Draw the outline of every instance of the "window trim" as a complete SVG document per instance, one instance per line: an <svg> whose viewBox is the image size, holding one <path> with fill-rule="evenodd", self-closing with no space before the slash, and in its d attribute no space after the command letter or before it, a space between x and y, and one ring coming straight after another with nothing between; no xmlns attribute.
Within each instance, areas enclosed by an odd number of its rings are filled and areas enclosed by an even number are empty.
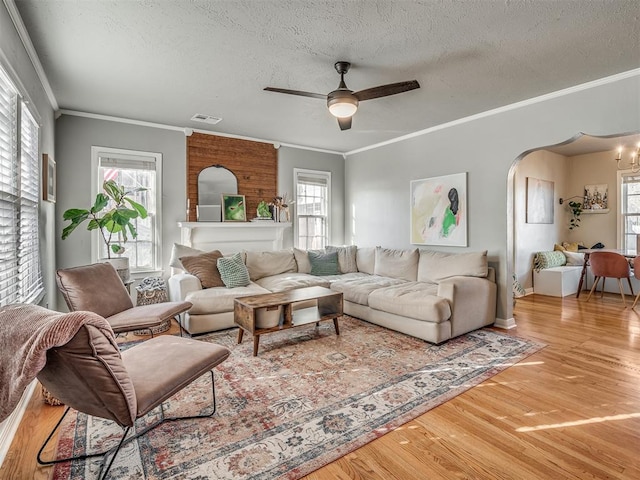
<svg viewBox="0 0 640 480"><path fill-rule="evenodd" d="M99 157L111 155L136 160L146 160L153 159L156 166L156 211L155 218L154 235L156 239L154 265L153 269L143 270L137 270L131 269L131 275L133 279L141 278L148 275L158 275L163 272L162 263L162 166L162 153L150 152L109 147L91 146L91 195L90 204L92 205L95 198L102 190L98 184L98 171ZM98 260L101 248L101 241L98 231L91 231L91 257L93 263Z"/></svg>
<svg viewBox="0 0 640 480"><path fill-rule="evenodd" d="M628 175L633 176L640 176L640 172L634 173L631 169L617 170L616 195L617 202L616 221L617 222L616 229L616 237L617 248L621 251L624 247L624 229L625 224L624 219L627 217L623 214L624 200L623 178ZM627 251L635 250L637 245L630 245Z"/></svg>
<svg viewBox="0 0 640 480"><path fill-rule="evenodd" d="M332 203L332 177L331 171L326 171L310 169L294 168L293 171L293 195L294 205L296 205L293 221L293 242L297 249L299 237L298 216L299 212L298 191L298 177L303 175L326 179L327 183L327 210L326 241L326 245L330 245L331 241L331 229L332 217L331 213Z"/></svg>

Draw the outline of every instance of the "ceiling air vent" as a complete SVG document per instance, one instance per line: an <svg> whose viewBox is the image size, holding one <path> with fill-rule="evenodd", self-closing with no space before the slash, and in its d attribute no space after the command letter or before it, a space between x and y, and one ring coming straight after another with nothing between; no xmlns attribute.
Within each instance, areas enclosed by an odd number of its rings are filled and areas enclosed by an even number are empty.
<svg viewBox="0 0 640 480"><path fill-rule="evenodd" d="M215 117L210 115L202 114L195 114L190 120L197 121L212 124L216 124L220 122L223 118Z"/></svg>

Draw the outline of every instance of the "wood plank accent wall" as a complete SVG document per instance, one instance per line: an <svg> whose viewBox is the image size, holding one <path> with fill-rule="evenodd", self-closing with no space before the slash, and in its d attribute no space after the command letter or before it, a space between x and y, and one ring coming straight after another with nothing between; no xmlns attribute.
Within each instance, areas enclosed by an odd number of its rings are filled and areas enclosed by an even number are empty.
<svg viewBox="0 0 640 480"><path fill-rule="evenodd" d="M187 197L189 201L188 221L196 221L196 206L198 202L197 179L201 170L214 165L221 165L233 172L236 176L238 181L238 194L245 195L247 220L255 217L258 203L262 200L269 202L277 195L277 151L272 144L251 141L198 133L193 133L187 140Z"/></svg>

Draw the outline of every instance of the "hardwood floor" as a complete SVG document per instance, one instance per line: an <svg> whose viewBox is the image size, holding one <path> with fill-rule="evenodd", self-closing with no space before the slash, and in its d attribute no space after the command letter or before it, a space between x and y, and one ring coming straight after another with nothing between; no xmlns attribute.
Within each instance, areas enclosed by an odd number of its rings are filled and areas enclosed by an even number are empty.
<svg viewBox="0 0 640 480"><path fill-rule="evenodd" d="M592 298L587 304L585 296L560 298L532 295L518 300L515 312L517 327L507 333L548 344L544 349L477 386L362 448L307 476L306 480L361 479L555 479L640 479L640 313L623 307L619 295L605 294L604 298ZM62 408L43 405L39 393L32 400L0 472L0 479L47 479L51 469L36 466L35 455L46 434L61 413Z"/></svg>

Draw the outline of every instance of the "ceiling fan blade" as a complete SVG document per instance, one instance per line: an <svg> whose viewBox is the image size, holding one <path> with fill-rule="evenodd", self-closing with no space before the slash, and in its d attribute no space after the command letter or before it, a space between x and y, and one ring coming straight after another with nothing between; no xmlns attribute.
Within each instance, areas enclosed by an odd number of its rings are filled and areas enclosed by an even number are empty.
<svg viewBox="0 0 640 480"><path fill-rule="evenodd" d="M338 117L337 119L341 130L347 130L351 128L352 121L352 117L341 117L343 118Z"/></svg>
<svg viewBox="0 0 640 480"><path fill-rule="evenodd" d="M360 101L378 98L393 95L420 88L419 83L415 80L408 81L374 87L356 92L354 92L354 96Z"/></svg>
<svg viewBox="0 0 640 480"><path fill-rule="evenodd" d="M285 89L271 87L267 87L263 90L274 92L295 95L316 98L326 100L328 96L325 94L321 94L302 91L293 90Z"/></svg>

